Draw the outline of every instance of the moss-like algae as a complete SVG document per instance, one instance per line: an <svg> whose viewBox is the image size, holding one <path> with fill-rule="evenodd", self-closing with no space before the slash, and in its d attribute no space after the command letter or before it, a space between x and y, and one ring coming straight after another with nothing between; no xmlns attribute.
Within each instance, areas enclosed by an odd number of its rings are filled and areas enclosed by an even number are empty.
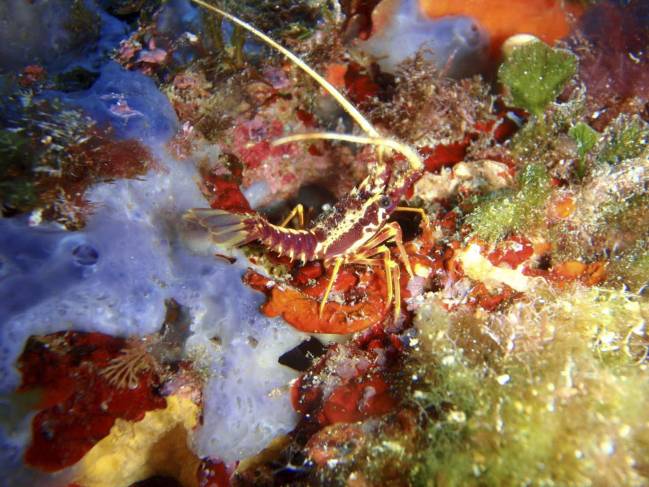
<svg viewBox="0 0 649 487"><path fill-rule="evenodd" d="M457 346L451 335L453 325L451 316L434 300L418 310L417 320L424 326L419 327L421 343L411 358L408 367L412 368L412 376L416 377L411 392L413 399L426 414L428 421L422 436L423 449L415 455L415 464L410 474L412 484L418 486L436 485L440 483L447 485L461 485L463 480L472 476L473 462L470 444L470 424L480 404L480 392L485 373L467 360L463 350Z"/></svg>
<svg viewBox="0 0 649 487"><path fill-rule="evenodd" d="M21 132L6 130L0 130L0 207L24 210L33 207L38 201L37 193L31 177L31 166L34 155L30 147L29 139Z"/></svg>
<svg viewBox="0 0 649 487"><path fill-rule="evenodd" d="M524 108L536 116L540 116L547 106L551 102L559 95L568 81L575 75L577 68L577 58L570 52L565 50L552 48L542 42L538 41L525 44L514 49L510 57L501 66L498 72L498 77L501 83L507 88L511 103L515 106Z"/></svg>
<svg viewBox="0 0 649 487"><path fill-rule="evenodd" d="M565 485L644 485L649 481L645 451L649 444L649 414L644 406L649 398L646 357L649 344L645 329L649 313L649 302L628 292L577 286L558 292L540 283L534 296L502 313L488 314L465 309L448 312L434 292L427 295L425 303L419 307L413 323L419 334L405 364L402 406L417 422L417 428L394 428L395 417L382 418L383 426L372 425L362 447L344 469L324 470L332 485L347 485L352 478L364 480L365 485L384 485L388 476L392 485L436 486ZM493 350L491 354L475 353L487 347ZM395 477L395 469L408 475Z"/></svg>
<svg viewBox="0 0 649 487"><path fill-rule="evenodd" d="M221 3L220 7L232 14L246 21L277 39L297 36L301 38L307 33L311 33L316 24L320 20L325 2L318 0L301 1L289 0L272 1L266 0L257 0L237 1L227 0Z"/></svg>
<svg viewBox="0 0 649 487"><path fill-rule="evenodd" d="M614 165L626 160L642 156L649 157L649 124L636 115L632 116L622 114L612 122L606 129L603 135L601 144L598 148L597 160L602 163L606 163Z"/></svg>
<svg viewBox="0 0 649 487"><path fill-rule="evenodd" d="M472 235L488 241L496 241L514 232L521 232L529 230L542 219L544 206L550 193L550 181L547 171L542 165L530 164L522 170L519 179L520 188L518 191L506 190L490 194L467 216L466 221L473 229Z"/></svg>
<svg viewBox="0 0 649 487"><path fill-rule="evenodd" d="M522 304L505 316L475 317L494 337L509 338L502 341L500 353L486 361L466 361L465 351L453 338L461 324L456 313L447 314L441 306L428 304L421 308L415 321L424 342L413 355L413 374L426 379L413 386L413 397L426 398L423 407L433 398L443 398L440 415L433 415L425 430L424 448L416 455L411 482L417 485L584 485L599 481L603 485L640 485L646 482L644 449L649 441L648 415L643 405L649 397L646 365L636 365L646 355L647 339L644 330L649 307L635 296L623 292L576 287L561 296L542 288L534 300Z"/></svg>
<svg viewBox="0 0 649 487"><path fill-rule="evenodd" d="M545 112L538 116L532 117L511 140L510 149L512 154L523 163L531 161L544 164L549 168L554 168L560 160L578 160L577 145L569 134L569 130L577 120L581 118L583 110L583 95L580 93L571 100L563 104L554 103L549 106Z"/></svg>
<svg viewBox="0 0 649 487"><path fill-rule="evenodd" d="M586 156L597 143L600 134L584 122L579 122L572 127L571 127L568 133L575 141L577 144L577 152L579 157L579 161L577 167L577 177L582 178L586 173L585 160Z"/></svg>
<svg viewBox="0 0 649 487"><path fill-rule="evenodd" d="M616 265L630 258L629 250L639 242L647 239L649 196L646 191L649 165L649 160L642 158L636 158L611 166L607 164L596 165L574 194L575 210L569 217L552 226L550 230L555 248L555 257L560 260L577 259L588 261L607 259L610 255L612 265L608 272L610 282L619 281L626 282L624 276L617 276L615 272L621 272L625 265L620 266ZM631 252L637 256L633 257L629 264L638 257L636 252ZM629 282L637 282L634 278Z"/></svg>
<svg viewBox="0 0 649 487"><path fill-rule="evenodd" d="M615 286L621 285L633 292L643 292L649 284L649 241L645 239L639 239L632 247L621 254L612 258L608 268L609 276L609 284Z"/></svg>
<svg viewBox="0 0 649 487"><path fill-rule="evenodd" d="M585 157L588 152L595 146L599 138L599 133L583 122L577 122L569 131L569 135L577 142L577 152L581 158Z"/></svg>

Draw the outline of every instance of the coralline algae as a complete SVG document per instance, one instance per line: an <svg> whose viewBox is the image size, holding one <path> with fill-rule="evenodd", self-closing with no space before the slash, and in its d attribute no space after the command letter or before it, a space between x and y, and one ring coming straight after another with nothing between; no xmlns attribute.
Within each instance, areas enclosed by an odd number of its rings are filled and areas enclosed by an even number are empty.
<svg viewBox="0 0 649 487"><path fill-rule="evenodd" d="M432 20L426 18L421 14L417 0L402 0L398 10L391 15L387 25L371 36L369 40L358 44L360 49L374 57L383 70L394 73L398 64L407 58L415 55L420 49L424 49L424 55L432 61L447 76L458 78L478 73L484 66L489 54L489 34L473 18L466 16L450 16Z"/></svg>
<svg viewBox="0 0 649 487"><path fill-rule="evenodd" d="M292 429L298 416L291 407L286 386L297 374L276 361L280 355L298 344L305 337L280 321L264 317L258 309L264 297L244 286L240 279L246 262L242 257L235 266L220 262L212 254L218 250L197 238L181 219L187 208L207 206L197 184L199 177L193 162L172 160L163 146L178 127L173 109L151 80L138 73L128 72L111 62L102 69L100 78L89 90L71 95L47 93L84 109L94 119L111 126L118 137L140 137L156 156L156 166L143 179L118 181L93 187L86 195L94 210L82 232L70 232L49 224L30 226L28 219L0 219L0 391L10 393L20 382L14 364L29 336L65 330L100 332L117 336L145 335L156 332L164 321L165 299L174 298L191 316L191 332L184 352L208 378L204 393L203 425L192 440L196 453L230 463L258 452L269 440ZM28 440L24 432L0 429L3 447L0 462L8 472L20 470L20 453ZM5 402L0 405L5 411L13 406Z"/></svg>

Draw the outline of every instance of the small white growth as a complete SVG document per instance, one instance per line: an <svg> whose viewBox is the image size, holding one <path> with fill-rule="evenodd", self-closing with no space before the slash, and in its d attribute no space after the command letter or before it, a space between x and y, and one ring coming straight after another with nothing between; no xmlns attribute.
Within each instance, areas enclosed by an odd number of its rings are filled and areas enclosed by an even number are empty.
<svg viewBox="0 0 649 487"><path fill-rule="evenodd" d="M488 289L494 289L504 283L519 292L523 292L527 291L532 287L533 279L524 275L518 270L495 266L485 257L481 254L481 246L475 243L471 243L468 247L457 254L457 258L467 276L474 280L483 282Z"/></svg>
<svg viewBox="0 0 649 487"><path fill-rule="evenodd" d="M496 381L501 385L504 385L510 382L511 378L509 375L510 374L503 374L496 377Z"/></svg>

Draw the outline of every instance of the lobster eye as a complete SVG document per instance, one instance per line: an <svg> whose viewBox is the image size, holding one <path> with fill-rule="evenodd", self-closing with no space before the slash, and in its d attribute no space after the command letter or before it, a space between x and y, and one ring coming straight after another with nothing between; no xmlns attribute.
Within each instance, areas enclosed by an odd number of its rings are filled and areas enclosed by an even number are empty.
<svg viewBox="0 0 649 487"><path fill-rule="evenodd" d="M381 208L386 208L390 206L391 202L390 198L388 196L384 195L379 200L379 206L383 207Z"/></svg>

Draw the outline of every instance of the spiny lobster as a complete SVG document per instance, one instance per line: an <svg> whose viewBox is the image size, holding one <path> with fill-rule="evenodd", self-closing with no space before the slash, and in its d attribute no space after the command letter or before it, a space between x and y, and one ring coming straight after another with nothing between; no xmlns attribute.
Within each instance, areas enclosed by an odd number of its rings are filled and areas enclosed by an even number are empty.
<svg viewBox="0 0 649 487"><path fill-rule="evenodd" d="M366 137L334 133L305 133L284 137L274 141L274 145L313 139L329 139L377 146L377 161L366 178L355 188L315 221L309 229L285 228L296 215L302 227L304 222L302 205L298 205L280 225L274 225L257 213L236 213L210 208L197 208L187 211L185 218L207 228L216 243L231 247L243 245L258 240L270 249L293 260L298 259L302 261L322 260L326 268L333 264L333 270L319 308L321 316L342 264L384 265L387 293L386 308L394 301L395 320L399 317L401 300L399 266L392 258L387 243L395 242L406 271L412 276L412 270L403 244L401 228L396 222L387 222L394 211L413 211L421 214L423 221L428 222L422 209L397 206L408 189L421 175L424 166L417 152L401 142L382 136L339 91L297 56L246 22L202 0L191 0L242 27L286 56L329 92L366 133ZM393 150L402 154L409 163L409 168L395 171L383 160L385 150Z"/></svg>

